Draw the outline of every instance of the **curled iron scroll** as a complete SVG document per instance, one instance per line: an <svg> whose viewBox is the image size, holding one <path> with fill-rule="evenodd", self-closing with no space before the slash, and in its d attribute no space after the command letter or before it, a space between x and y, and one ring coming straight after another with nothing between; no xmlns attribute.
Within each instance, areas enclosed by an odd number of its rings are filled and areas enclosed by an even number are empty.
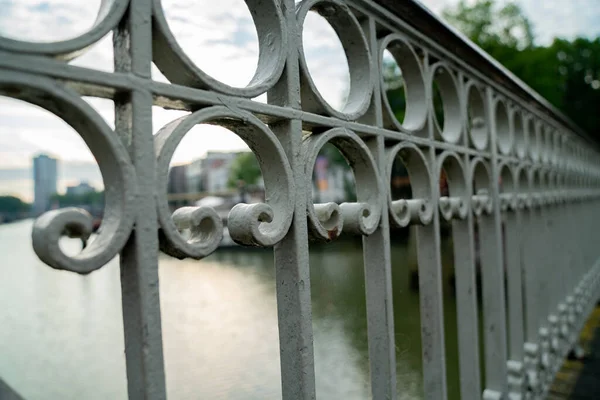
<svg viewBox="0 0 600 400"><path fill-rule="evenodd" d="M400 227L405 227L412 224L427 225L432 221L433 215L433 208L431 198L431 184L430 173L425 156L419 148L411 143L403 142L393 147L387 151L387 176L389 181L391 181L392 175L392 169L397 156L401 158L408 172L411 184L413 199L405 199L393 200L390 191L388 191L388 200L390 215L390 219L393 225Z"/></svg>
<svg viewBox="0 0 600 400"><path fill-rule="evenodd" d="M473 212L476 216L480 216L484 214L491 214L493 210L493 204L491 186L493 181L491 168L486 160L480 157L476 157L470 161L470 168L469 179L470 183L474 185L472 189L471 206ZM502 199L500 199L501 205L502 203ZM505 198L508 199L509 195Z"/></svg>
<svg viewBox="0 0 600 400"><path fill-rule="evenodd" d="M465 219L470 209L471 204L466 177L467 172L459 156L455 153L451 151L445 151L437 158L437 177L441 175L443 169L446 173L450 195L449 197L444 196L439 198L439 209L440 213L445 219L449 221L455 218L460 219Z"/></svg>
<svg viewBox="0 0 600 400"><path fill-rule="evenodd" d="M127 151L115 133L97 113L76 93L45 78L6 71L0 74L0 94L25 101L39 106L61 118L79 134L88 146L98 163L102 176L105 180L105 211L99 235L84 249L79 254L72 256L66 255L59 246L61 236L79 237L87 241L92 233L92 218L85 210L70 208L49 211L38 218L34 223L32 235L33 249L41 260L55 269L62 269L84 274L89 273L101 267L117 255L130 235L133 224L134 202L137 192L133 167Z"/></svg>
<svg viewBox="0 0 600 400"><path fill-rule="evenodd" d="M303 141L303 151L305 170L306 188L312 187L312 179L314 167L319 152L324 145L329 142L336 146L352 168L356 183L357 203L343 203L339 206L334 203L319 204L315 205L311 197L312 191L307 189L307 214L310 232L313 239L327 241L337 238L344 228L345 232L356 234L368 235L374 232L378 225L381 216L382 198L384 192L375 162L367 146L355 133L343 128L335 128L320 134L312 134L305 137Z"/></svg>
<svg viewBox="0 0 600 400"><path fill-rule="evenodd" d="M239 110L233 112L226 106L215 106L200 110L177 119L163 127L155 136L155 150L157 158L157 199L158 215L161 228L161 250L170 255L180 258L189 257L199 259L208 255L218 247L222 237L222 222L212 208L201 207L188 207L175 211L172 216L165 195L167 191L169 165L176 148L188 131L198 124L206 123L222 126L231 130L243 139L256 156L263 174L266 191L266 203L250 204L237 204L228 214L228 228L232 239L239 244L253 246L272 246L279 242L287 232L291 223L294 204L294 185L291 168L281 145L273 132L255 116L245 111ZM184 238L179 231L186 228L191 230L191 238Z"/></svg>
<svg viewBox="0 0 600 400"><path fill-rule="evenodd" d="M518 197L516 172L515 167L511 164L504 162L499 165L499 175L498 180L500 187L499 203L501 211L505 212L508 211L515 211L518 207L519 200Z"/></svg>

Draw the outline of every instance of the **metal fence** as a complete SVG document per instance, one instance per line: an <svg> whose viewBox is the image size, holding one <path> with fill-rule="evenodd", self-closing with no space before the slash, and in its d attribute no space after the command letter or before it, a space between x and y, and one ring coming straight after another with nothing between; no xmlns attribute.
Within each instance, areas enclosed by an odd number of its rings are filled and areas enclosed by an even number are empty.
<svg viewBox="0 0 600 400"><path fill-rule="evenodd" d="M247 88L235 88L213 79L196 66L180 48L165 19L160 0L104 1L94 28L75 39L47 44L27 43L0 37L0 94L36 104L62 118L80 134L99 163L105 185L106 207L100 235L77 256L66 256L57 245L62 234L90 236L93 221L80 209L50 211L37 219L31 236L36 254L51 267L87 275L120 254L125 347L129 398L161 399L166 397L159 300L158 252L199 259L215 251L222 236L222 222L212 209L186 207L170 213L166 193L169 163L177 145L195 124L207 123L225 126L243 138L259 160L267 190L265 204L238 205L230 211L227 223L231 238L244 245L274 247L283 399L315 399L315 384L308 247L310 240L334 241L342 232L363 235L371 385L373 399L392 399L397 396L394 326L392 308L390 226L417 225L424 392L425 399L447 398L439 227L442 220L451 221L456 273L461 398L544 398L550 384L598 296L597 210L600 192L597 146L547 103L492 60L413 1L319 0L246 0L258 33L260 52L257 71ZM318 12L336 30L348 60L351 85L347 104L339 111L325 101L312 80L302 48L302 25L309 10ZM319 150L327 143L333 143L346 157L356 179L357 203L312 204L312 170ZM381 70L383 50L388 49L402 70L408 104L403 122L396 120L386 97ZM111 31L114 35L115 73L80 68L67 63ZM389 193L391 168L397 156L405 163L411 179L413 199L393 199ZM81 96L108 98L115 102L115 129L112 130ZM152 106L191 111L152 135ZM475 249L479 239L483 294L483 337L479 337ZM436 121L432 97L434 81L443 99L443 125ZM150 63L154 62L172 84L152 81ZM450 196L441 196L438 181L442 168L448 178ZM267 92L267 104L251 99ZM484 341L484 360L479 359L479 341ZM481 386L481 363L487 372Z"/></svg>

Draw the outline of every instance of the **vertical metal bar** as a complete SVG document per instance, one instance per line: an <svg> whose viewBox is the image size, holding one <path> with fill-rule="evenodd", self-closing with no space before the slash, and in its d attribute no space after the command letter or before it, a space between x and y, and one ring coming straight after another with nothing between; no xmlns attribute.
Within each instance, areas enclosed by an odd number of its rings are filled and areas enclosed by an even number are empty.
<svg viewBox="0 0 600 400"><path fill-rule="evenodd" d="M552 216L547 204L543 204L538 208L539 212L539 220L541 228L538 234L543 243L540 249L540 259L537 266L540 272L538 276L539 282L538 291L538 301L541 302L542 309L539 315L539 327L547 327L547 318L551 308L552 298L552 294L548 293L551 286L551 278L554 261L550 254L549 247L551 234L549 226ZM544 191L542 195L546 194Z"/></svg>
<svg viewBox="0 0 600 400"><path fill-rule="evenodd" d="M424 383L424 399L447 399L447 388L444 323L442 292L442 281L440 248L441 244L440 233L439 210L434 207L434 218L432 224L425 226L416 226L418 255L419 284L422 350ZM435 160L434 149L430 149L430 160ZM438 180L433 177L433 185L437 184ZM433 188L437 196L438 190Z"/></svg>
<svg viewBox="0 0 600 400"><path fill-rule="evenodd" d="M550 351L550 328L548 318L551 311L552 294L548 293L551 288L551 278L549 277L553 272L553 261L548 248L551 234L549 225L551 214L543 199L546 194L546 187L540 187L539 193L541 204L536 208L538 224L539 228L538 233L538 240L540 244L538 248L539 253L538 260L536 267L538 271L537 297L536 301L540 303L538 318L538 327L540 334L539 342L540 366L540 385L541 395L544 396L547 390L551 363L549 349ZM541 183L546 180L540 179Z"/></svg>
<svg viewBox="0 0 600 400"><path fill-rule="evenodd" d="M468 399L475 399L481 396L480 360L479 355L479 320L477 308L477 297L473 219L473 213L468 213L466 220L453 220L452 226L454 253L457 317L461 398ZM465 156L466 165L468 165L468 160Z"/></svg>
<svg viewBox="0 0 600 400"><path fill-rule="evenodd" d="M475 251L474 216L470 206L469 211L464 220L456 218L452 220L452 233L455 279L455 284L459 364L460 398L479 398L482 392L481 381L479 326L476 273L476 256ZM472 198L473 190L470 167L471 163L470 156L465 154L461 158L467 170L463 171L467 176L464 181L467 198ZM461 116L467 127L469 108L467 96L461 96L461 108L463 112ZM468 146L470 141L466 130L463 145ZM459 82L465 82L466 78L463 74L459 73ZM465 93L464 84L459 84L461 93ZM454 196L462 197L465 193L450 193Z"/></svg>
<svg viewBox="0 0 600 400"><path fill-rule="evenodd" d="M507 274L507 286L509 327L509 359L513 361L522 362L523 356L524 335L523 322L523 306L520 249L522 238L520 234L521 214L521 210L508 211L505 215L506 262Z"/></svg>
<svg viewBox="0 0 600 400"><path fill-rule="evenodd" d="M302 121L298 119L282 121L270 124L270 128L279 138L286 152L293 171L296 191L294 217L288 233L280 243L275 246L274 256L275 261L282 390L283 400L304 400L315 399L315 381L310 279L308 237L306 210L307 191L311 189L306 187L301 153ZM281 5L287 29L287 61L280 81L268 93L268 103L300 110L300 85L298 55L300 32L296 21L294 0L282 0Z"/></svg>
<svg viewBox="0 0 600 400"><path fill-rule="evenodd" d="M155 163L152 129L152 94L140 87L127 95L121 95L116 101L115 128L129 147L137 178L137 199L135 229L122 251L120 260L125 348L129 399L166 399L158 278L158 246L156 209L154 201ZM116 72L130 72L140 77L151 79L152 42L151 25L152 4L150 0L132 0L125 18L114 35L115 67Z"/></svg>
<svg viewBox="0 0 600 400"><path fill-rule="evenodd" d="M531 343L537 343L538 337L538 323L537 316L539 307L536 288L538 283L536 267L538 263L537 234L538 233L535 206L532 205L523 212L527 215L523 218L524 224L524 251L523 264L524 286L525 308L525 330L526 342ZM529 174L530 182L533 178L533 174Z"/></svg>
<svg viewBox="0 0 600 400"><path fill-rule="evenodd" d="M387 196L382 196L382 216L378 229L370 235L363 238L363 250L365 277L370 370L372 395L374 400L396 399L396 366L395 343L391 265L391 256ZM375 22L372 18L368 18L362 23L364 31L368 39L371 51L374 75L372 79L374 86L373 100L364 122L379 127L383 126L381 96L381 89L378 76L381 72ZM383 137L379 136L366 141L378 166L383 187L387 189L390 185L386 171L387 161L385 153Z"/></svg>
<svg viewBox="0 0 600 400"><path fill-rule="evenodd" d="M430 168L431 199L434 205L432 222L424 226L417 225L415 229L416 235L419 287L422 356L424 393L424 399L447 400L447 383L443 304L440 217L438 205L440 196L439 185L436 150L434 146L429 146L423 151ZM433 116L429 112L427 124L429 139L434 140ZM428 76L429 55L425 52L423 63L424 76ZM432 101L432 90L428 87L428 102Z"/></svg>
<svg viewBox="0 0 600 400"><path fill-rule="evenodd" d="M521 210L517 207L514 211L509 211L505 214L506 232L505 230L506 240L507 294L508 298L508 319L509 339L508 366L508 378L509 391L516 396L522 396L524 393L523 377L524 367L524 332L523 309L523 288L521 264L521 241L523 238L521 235L521 220L522 222Z"/></svg>
<svg viewBox="0 0 600 400"><path fill-rule="evenodd" d="M480 234L484 319L484 331L486 384L485 391L494 396L498 393L505 395L507 391L507 357L505 293L503 253L502 222L500 213L498 180L499 174L499 167L495 118L490 118L492 153L491 168L492 180L490 189L493 200L494 198L492 215L483 215L480 219ZM487 96L488 110L493 110L493 92L488 87Z"/></svg>

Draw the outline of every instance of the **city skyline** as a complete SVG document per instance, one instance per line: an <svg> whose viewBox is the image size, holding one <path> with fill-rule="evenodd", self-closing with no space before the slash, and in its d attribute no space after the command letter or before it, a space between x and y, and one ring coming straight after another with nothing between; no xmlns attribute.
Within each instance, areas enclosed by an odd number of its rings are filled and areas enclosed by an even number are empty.
<svg viewBox="0 0 600 400"><path fill-rule="evenodd" d="M47 156L57 161L57 171L56 194L68 194L70 188L80 185L88 185L97 190L104 190L103 180L98 165L92 162L66 162L51 154L41 153L36 153L28 167L9 170L0 169L0 196L7 195L17 197L26 202L34 204L35 180L34 175L34 159L41 156ZM202 156L187 162L175 163L170 166L171 170L180 167L188 167L196 163L203 161L212 156L219 157L219 153L234 156L240 153L239 151L209 151ZM19 190L13 190L16 186ZM250 150L246 149L241 152Z"/></svg>

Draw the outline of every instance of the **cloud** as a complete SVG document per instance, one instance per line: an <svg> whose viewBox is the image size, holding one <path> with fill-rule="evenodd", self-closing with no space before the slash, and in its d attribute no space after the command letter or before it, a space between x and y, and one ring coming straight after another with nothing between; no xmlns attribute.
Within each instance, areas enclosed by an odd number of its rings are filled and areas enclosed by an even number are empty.
<svg viewBox="0 0 600 400"><path fill-rule="evenodd" d="M42 42L49 42L73 38L87 31L93 25L102 0L86 0L86 6L82 7L81 2L74 0L54 0L50 1L28 0L0 0L0 34L15 39Z"/></svg>
<svg viewBox="0 0 600 400"><path fill-rule="evenodd" d="M538 43L543 45L551 43L554 37L562 37L570 39L577 36L583 36L594 37L600 35L600 9L598 0L580 0L558 1L536 0L521 0L520 3L525 13L531 20L534 26L536 35L538 39Z"/></svg>

